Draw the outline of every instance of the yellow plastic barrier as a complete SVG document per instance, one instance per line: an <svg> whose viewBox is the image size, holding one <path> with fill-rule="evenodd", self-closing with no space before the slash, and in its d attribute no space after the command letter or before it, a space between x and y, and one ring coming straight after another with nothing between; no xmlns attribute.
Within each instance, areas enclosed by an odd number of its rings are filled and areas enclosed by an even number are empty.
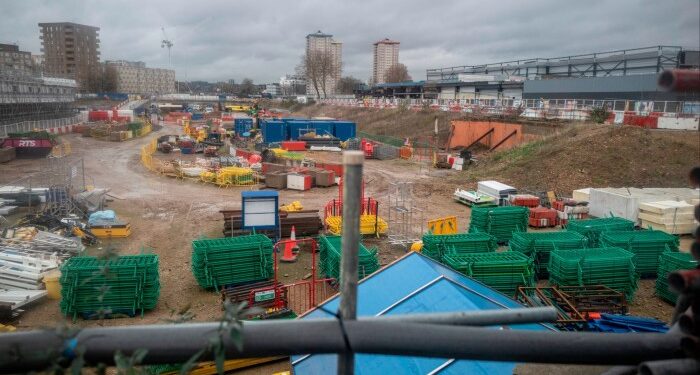
<svg viewBox="0 0 700 375"><path fill-rule="evenodd" d="M302 211L303 207L300 201L293 201L292 203L285 205L281 206L280 209L282 211L291 212Z"/></svg>
<svg viewBox="0 0 700 375"><path fill-rule="evenodd" d="M457 220L456 216L449 216L428 221L428 230L433 234L457 234Z"/></svg>
<svg viewBox="0 0 700 375"><path fill-rule="evenodd" d="M375 215L360 215L360 233L363 235L375 235L386 234L388 230L388 225L385 220ZM326 219L326 224L330 233L340 235L342 234L342 216L331 216Z"/></svg>

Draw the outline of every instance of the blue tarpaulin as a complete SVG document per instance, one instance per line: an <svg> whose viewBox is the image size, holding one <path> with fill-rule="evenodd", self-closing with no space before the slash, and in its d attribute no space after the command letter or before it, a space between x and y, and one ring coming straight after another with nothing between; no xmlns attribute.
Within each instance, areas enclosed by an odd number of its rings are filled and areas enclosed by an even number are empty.
<svg viewBox="0 0 700 375"><path fill-rule="evenodd" d="M462 312L497 309L519 308L523 306L513 300L481 283L456 272L418 253L412 252L383 269L361 281L358 288L358 316L396 315L414 313L449 312ZM511 374L516 364L511 362L480 361L367 354L359 354L355 356L357 374ZM292 356L294 374L300 375L336 373L337 355ZM554 329L545 325L535 324L510 326L511 329L539 330ZM333 317L317 308L299 319L322 318ZM337 311L340 299L336 296L322 305L325 310Z"/></svg>

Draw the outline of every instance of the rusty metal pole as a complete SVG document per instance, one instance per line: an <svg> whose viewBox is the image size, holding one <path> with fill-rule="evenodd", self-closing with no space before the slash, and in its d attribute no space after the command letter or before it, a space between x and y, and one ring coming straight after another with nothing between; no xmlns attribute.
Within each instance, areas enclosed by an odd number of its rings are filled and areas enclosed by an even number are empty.
<svg viewBox="0 0 700 375"><path fill-rule="evenodd" d="M343 155L344 172L343 181L342 248L340 279L340 298L339 315L341 328L345 327L345 321L355 321L357 316L358 257L360 237L360 208L362 204L362 181L364 154L359 151L345 151ZM355 366L354 354L349 347L345 352L338 355L338 375L353 375ZM347 335L343 328L343 335Z"/></svg>

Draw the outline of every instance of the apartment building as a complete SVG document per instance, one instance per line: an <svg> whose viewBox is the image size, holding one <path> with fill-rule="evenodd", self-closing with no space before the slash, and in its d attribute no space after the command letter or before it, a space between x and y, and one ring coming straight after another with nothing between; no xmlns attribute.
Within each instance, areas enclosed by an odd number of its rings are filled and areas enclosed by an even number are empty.
<svg viewBox="0 0 700 375"><path fill-rule="evenodd" d="M58 23L39 23L42 45L41 50L44 56L44 74L51 76L75 79L82 90L86 90L89 77L96 75L99 69L100 54L99 49L98 27L84 25L68 22Z"/></svg>
<svg viewBox="0 0 700 375"><path fill-rule="evenodd" d="M330 55L332 73L325 79L325 96L333 96L336 92L336 88L341 77L342 65L342 43L333 39L333 35L322 33L320 30L315 33L306 35L306 52L307 56L314 51L318 51ZM316 96L317 92L307 68L306 87L306 94ZM319 87L318 95L324 96L323 90ZM318 86L322 86L320 82Z"/></svg>
<svg viewBox="0 0 700 375"><path fill-rule="evenodd" d="M148 68L144 62L134 62L122 60L106 61L107 67L112 68L116 71L117 79L117 91L121 93L136 94L167 94L175 92L175 71L170 69Z"/></svg>
<svg viewBox="0 0 700 375"><path fill-rule="evenodd" d="M378 84L385 83L385 76L390 67L399 63L399 48L400 42L391 40L387 38L384 39L374 43L373 60L373 65L372 84Z"/></svg>
<svg viewBox="0 0 700 375"><path fill-rule="evenodd" d="M13 44L0 44L0 70L8 69L28 73L32 73L33 69L32 57L30 52L20 51L18 46Z"/></svg>

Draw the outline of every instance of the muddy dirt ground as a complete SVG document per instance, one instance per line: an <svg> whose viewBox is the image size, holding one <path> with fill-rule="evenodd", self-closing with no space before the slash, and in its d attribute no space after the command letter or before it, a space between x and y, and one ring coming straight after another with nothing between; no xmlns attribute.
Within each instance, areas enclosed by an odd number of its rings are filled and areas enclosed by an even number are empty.
<svg viewBox="0 0 700 375"><path fill-rule="evenodd" d="M104 241L98 248L90 249L93 253L114 247L120 254L135 254L145 249L160 256L161 295L157 307L142 318L95 321L78 320L74 322L65 319L60 313L58 300L45 299L28 310L13 324L19 329L55 326L62 323L84 327L102 325L108 326L159 323L169 318L172 311L189 306L197 321L217 320L221 313L220 296L216 293L203 290L195 282L190 269L191 241L199 236L222 237L223 224L220 209L241 209L240 192L249 188L234 188L222 189L211 185L173 179L151 173L140 164L140 148L152 139L161 135L177 133L177 126L166 127L144 138L120 143L102 141L77 135L63 136L61 140L72 143L73 157L83 158L89 186L109 188L113 197L108 204L120 218L131 222L132 236L122 240ZM414 181L414 205L424 211L424 220L450 215L457 215L460 231L467 230L470 209L453 201L451 197L455 187L475 183L466 179L466 175L455 171L429 169L426 163L412 162L401 160L385 161L367 160L365 166L366 195L379 200L381 207L388 207L389 184L398 181ZM630 304L630 313L669 320L673 308L653 295L654 280L642 280L634 301ZM285 204L299 199L306 209L321 209L330 200L339 195L337 187L312 189L306 192L280 190L280 201ZM40 171L41 160L16 160L0 165L0 184L6 184L24 175ZM306 253L297 263L280 265L280 282L289 283L303 279L310 271L310 257ZM368 239L366 244L379 247L380 264L388 264L405 253L405 248L388 245L384 240ZM340 161L340 153L323 152L309 152L308 157L322 161ZM691 239L683 238L682 249L687 251Z"/></svg>

